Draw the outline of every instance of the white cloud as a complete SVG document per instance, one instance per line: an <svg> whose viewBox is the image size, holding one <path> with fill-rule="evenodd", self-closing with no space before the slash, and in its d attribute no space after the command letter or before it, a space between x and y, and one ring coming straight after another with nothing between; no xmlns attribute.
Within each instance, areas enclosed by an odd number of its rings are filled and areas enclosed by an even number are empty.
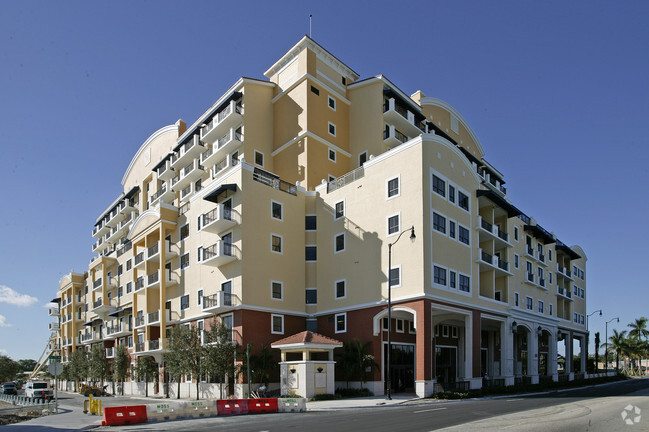
<svg viewBox="0 0 649 432"><path fill-rule="evenodd" d="M0 303L6 303L18 306L31 306L39 300L37 298L26 294L21 294L9 287L4 285L0 285Z"/></svg>
<svg viewBox="0 0 649 432"><path fill-rule="evenodd" d="M49 302L45 304L42 306L45 308L51 308L58 307L58 304L54 302Z"/></svg>
<svg viewBox="0 0 649 432"><path fill-rule="evenodd" d="M6 321L6 317L5 317L2 315L0 315L0 327L10 327L11 325Z"/></svg>

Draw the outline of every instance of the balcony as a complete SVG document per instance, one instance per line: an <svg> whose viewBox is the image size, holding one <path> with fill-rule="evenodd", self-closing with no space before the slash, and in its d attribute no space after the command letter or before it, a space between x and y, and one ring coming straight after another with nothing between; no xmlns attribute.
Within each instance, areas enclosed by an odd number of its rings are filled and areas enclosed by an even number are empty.
<svg viewBox="0 0 649 432"><path fill-rule="evenodd" d="M59 330L60 327L58 322L52 322L54 323L49 323L49 325L48 327L50 331L53 330Z"/></svg>
<svg viewBox="0 0 649 432"><path fill-rule="evenodd" d="M180 146L176 152L176 157L172 159L172 163L171 165L174 171L178 172L180 168L186 166L200 156L200 155L205 149L203 145L200 141L198 135L193 135L190 139Z"/></svg>
<svg viewBox="0 0 649 432"><path fill-rule="evenodd" d="M526 254L531 257L534 258L536 258L534 254L534 250L532 246L528 244L526 247Z"/></svg>
<svg viewBox="0 0 649 432"><path fill-rule="evenodd" d="M535 283L534 274L532 273L527 273L525 282L532 284L532 285L536 285Z"/></svg>
<svg viewBox="0 0 649 432"><path fill-rule="evenodd" d="M139 276L135 283L135 290L136 292L144 288L145 284L145 279L143 276Z"/></svg>
<svg viewBox="0 0 649 432"><path fill-rule="evenodd" d="M134 258L134 268L141 269L145 268L144 267L145 262L144 257L145 257L145 253L146 252L142 251L138 253L137 253Z"/></svg>
<svg viewBox="0 0 649 432"><path fill-rule="evenodd" d="M232 308L238 306L240 302L237 296L233 294L222 291L216 293L208 296L203 296L202 307L203 311L215 311L220 309L224 309Z"/></svg>
<svg viewBox="0 0 649 432"><path fill-rule="evenodd" d="M495 270L499 273L504 273L508 275L512 275L509 271L509 263L503 260L497 255L493 255L480 249L478 251L478 262L480 266L481 271Z"/></svg>
<svg viewBox="0 0 649 432"><path fill-rule="evenodd" d="M169 240L165 240L166 250L166 259L168 259L179 255L180 250L179 246L170 242Z"/></svg>
<svg viewBox="0 0 649 432"><path fill-rule="evenodd" d="M94 228L92 233L93 237L99 238L106 234L110 229L110 227L106 224L104 219L102 219Z"/></svg>
<svg viewBox="0 0 649 432"><path fill-rule="evenodd" d="M102 278L99 278L93 282L93 291L102 288L103 281Z"/></svg>
<svg viewBox="0 0 649 432"><path fill-rule="evenodd" d="M166 287L174 286L179 284L179 282L180 278L178 274L170 269L166 269L165 268L164 273L166 277L165 279L165 283Z"/></svg>
<svg viewBox="0 0 649 432"><path fill-rule="evenodd" d="M49 308L48 313L49 311L49 316L59 316L59 308L57 307L51 307L53 308Z"/></svg>
<svg viewBox="0 0 649 432"><path fill-rule="evenodd" d="M500 229L500 227L487 221L480 216L479 215L477 229L482 239L491 239L495 240L498 245L511 247L508 238L508 234Z"/></svg>
<svg viewBox="0 0 649 432"><path fill-rule="evenodd" d="M239 258L239 253L238 248L230 243L221 240L206 248L200 248L199 251L200 263L202 264L214 266L219 266L227 264Z"/></svg>
<svg viewBox="0 0 649 432"><path fill-rule="evenodd" d="M406 142L411 138L404 134L393 126L392 125L388 126L386 125L384 132L384 142L389 148L393 148Z"/></svg>
<svg viewBox="0 0 649 432"><path fill-rule="evenodd" d="M134 321L136 329L142 327L146 324L144 316L142 315L143 316L139 316L135 317L135 321Z"/></svg>
<svg viewBox="0 0 649 432"><path fill-rule="evenodd" d="M253 180L266 185L270 187L287 193L293 195L297 195L297 186L280 179L272 174L260 169L255 168L253 175Z"/></svg>
<svg viewBox="0 0 649 432"><path fill-rule="evenodd" d="M110 288L115 289L118 287L117 278L112 276L107 278L107 287Z"/></svg>
<svg viewBox="0 0 649 432"><path fill-rule="evenodd" d="M557 286L557 294L565 298L572 300L572 292L568 289L564 289L563 287L559 286Z"/></svg>
<svg viewBox="0 0 649 432"><path fill-rule="evenodd" d="M212 210L200 216L200 229L208 232L217 233L221 232L230 228L240 222L240 215L234 210L221 204L217 204L217 206Z"/></svg>
<svg viewBox="0 0 649 432"><path fill-rule="evenodd" d="M155 244L147 248L147 259L148 261L159 262L160 260L160 252L159 243L155 243Z"/></svg>
<svg viewBox="0 0 649 432"><path fill-rule="evenodd" d="M143 342L139 342L135 344L135 351L138 352L144 352L145 350L145 343Z"/></svg>
<svg viewBox="0 0 649 432"><path fill-rule="evenodd" d="M94 339L95 334L90 331L86 331L88 332L81 333L79 334L79 338L78 340L80 344L86 344L93 341Z"/></svg>
<svg viewBox="0 0 649 432"><path fill-rule="evenodd" d="M243 118L243 108L240 100L235 102L233 99L225 109L214 115L213 119L201 129L201 140L207 144L212 144L218 140L227 130L239 124Z"/></svg>
<svg viewBox="0 0 649 432"><path fill-rule="evenodd" d="M106 358L114 358L115 354L115 350L112 346L111 348L107 348L105 349L106 353Z"/></svg>
<svg viewBox="0 0 649 432"><path fill-rule="evenodd" d="M147 317L147 323L148 325L159 324L160 322L160 311L156 311L156 312L149 313Z"/></svg>
<svg viewBox="0 0 649 432"><path fill-rule="evenodd" d="M132 326L128 323L117 322L110 324L106 325L106 333L107 337L112 338L118 337L130 334L132 331Z"/></svg>
<svg viewBox="0 0 649 432"><path fill-rule="evenodd" d="M415 137L426 132L426 127L416 121L415 114L400 104L394 98L384 99L384 119L397 127L409 135Z"/></svg>
<svg viewBox="0 0 649 432"><path fill-rule="evenodd" d="M173 199L175 195L173 191L167 185L167 183L163 183L159 189L149 198L149 203L151 207L155 206L159 201L167 203Z"/></svg>
<svg viewBox="0 0 649 432"><path fill-rule="evenodd" d="M538 253L538 261L539 261L544 264L546 263L545 256L540 250Z"/></svg>
<svg viewBox="0 0 649 432"><path fill-rule="evenodd" d="M93 303L93 307L92 311L98 314L102 314L108 312L112 312L116 310L116 306L114 306L109 303L105 303L104 304L102 296L95 301Z"/></svg>
<svg viewBox="0 0 649 432"><path fill-rule="evenodd" d="M194 160L187 165L182 168L176 177L174 177L171 181L173 191L176 192L180 191L202 176L204 173L204 167L200 164L199 160Z"/></svg>
<svg viewBox="0 0 649 432"><path fill-rule="evenodd" d="M148 275L147 274L147 279L146 284L147 288L159 288L160 279L159 275L159 271L156 271L152 273Z"/></svg>
<svg viewBox="0 0 649 432"><path fill-rule="evenodd" d="M573 280L571 275L571 271L564 267L558 264L557 265L557 274L560 276L562 276L569 279L569 280Z"/></svg>
<svg viewBox="0 0 649 432"><path fill-rule="evenodd" d="M174 177L175 173L171 166L172 162L171 163L171 158L168 157L157 169L157 176L158 180L165 181L169 180Z"/></svg>

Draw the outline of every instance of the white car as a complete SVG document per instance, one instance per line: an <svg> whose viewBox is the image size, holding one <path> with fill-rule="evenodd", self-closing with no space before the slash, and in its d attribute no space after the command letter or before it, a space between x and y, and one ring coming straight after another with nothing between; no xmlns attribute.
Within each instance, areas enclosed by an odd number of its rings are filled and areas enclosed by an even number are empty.
<svg viewBox="0 0 649 432"><path fill-rule="evenodd" d="M49 386L47 382L43 381L30 381L26 383L25 390L25 396L30 398L34 398L51 399L53 396L53 390Z"/></svg>

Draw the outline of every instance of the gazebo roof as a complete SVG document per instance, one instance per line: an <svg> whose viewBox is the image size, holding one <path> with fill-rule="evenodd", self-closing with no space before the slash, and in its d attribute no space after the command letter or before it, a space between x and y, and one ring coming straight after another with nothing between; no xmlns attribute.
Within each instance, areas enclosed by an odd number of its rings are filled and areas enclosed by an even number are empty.
<svg viewBox="0 0 649 432"><path fill-rule="evenodd" d="M271 344L271 348L276 348L284 350L332 350L335 348L342 347L343 343L339 341L317 333L309 331L304 331L277 341Z"/></svg>

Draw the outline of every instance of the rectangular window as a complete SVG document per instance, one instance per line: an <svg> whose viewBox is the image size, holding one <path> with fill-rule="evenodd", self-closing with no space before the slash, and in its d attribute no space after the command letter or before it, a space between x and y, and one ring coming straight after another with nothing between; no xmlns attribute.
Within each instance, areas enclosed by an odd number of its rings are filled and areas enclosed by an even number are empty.
<svg viewBox="0 0 649 432"><path fill-rule="evenodd" d="M516 292L514 298L514 304L517 308L519 305L519 300L520 296L519 293Z"/></svg>
<svg viewBox="0 0 649 432"><path fill-rule="evenodd" d="M409 323L409 333L412 334L416 334L416 330L415 325L413 320L410 320Z"/></svg>
<svg viewBox="0 0 649 432"><path fill-rule="evenodd" d="M132 263L131 259L128 259L126 262L126 269L127 271L131 270L132 266Z"/></svg>
<svg viewBox="0 0 649 432"><path fill-rule="evenodd" d="M201 305L202 304L203 294L203 290L201 289L202 290L198 290L197 297L197 305Z"/></svg>
<svg viewBox="0 0 649 432"><path fill-rule="evenodd" d="M382 318L381 321L382 325L382 329L383 331L387 331L389 328L388 323L388 319L386 318Z"/></svg>
<svg viewBox="0 0 649 432"><path fill-rule="evenodd" d="M399 215L395 215L388 218L388 235L395 234L399 232L400 231L399 222Z"/></svg>
<svg viewBox="0 0 649 432"><path fill-rule="evenodd" d="M346 313L342 313L340 314L336 314L335 317L335 333L341 333L346 332Z"/></svg>
<svg viewBox="0 0 649 432"><path fill-rule="evenodd" d="M335 204L335 220L339 219L345 216L345 203L344 201L340 201Z"/></svg>
<svg viewBox="0 0 649 432"><path fill-rule="evenodd" d="M273 234L271 234L271 250L272 252L282 254L282 236Z"/></svg>
<svg viewBox="0 0 649 432"><path fill-rule="evenodd" d="M470 292L470 278L467 276L460 274L459 277L459 289L462 291L466 292Z"/></svg>
<svg viewBox="0 0 649 432"><path fill-rule="evenodd" d="M544 313L544 302L540 300L538 300L538 312L540 313Z"/></svg>
<svg viewBox="0 0 649 432"><path fill-rule="evenodd" d="M311 92L317 95L319 95L319 89L313 86L311 86Z"/></svg>
<svg viewBox="0 0 649 432"><path fill-rule="evenodd" d="M449 271L449 287L455 289L456 287L456 272L452 271Z"/></svg>
<svg viewBox="0 0 649 432"><path fill-rule="evenodd" d="M548 249L548 260L551 261L552 261L552 250L550 249Z"/></svg>
<svg viewBox="0 0 649 432"><path fill-rule="evenodd" d="M458 191L458 206L467 211L469 211L469 199L467 195L466 195L460 191Z"/></svg>
<svg viewBox="0 0 649 432"><path fill-rule="evenodd" d="M271 200L271 218L278 220L283 220L283 207L282 203L277 202Z"/></svg>
<svg viewBox="0 0 649 432"><path fill-rule="evenodd" d="M395 287L400 285L400 267L398 267L390 269L390 273L389 278L390 276L390 282L392 287Z"/></svg>
<svg viewBox="0 0 649 432"><path fill-rule="evenodd" d="M435 175L433 175L433 191L443 197L446 197L446 185L445 181Z"/></svg>
<svg viewBox="0 0 649 432"><path fill-rule="evenodd" d="M328 152L328 157L330 161L335 162L336 162L336 151L331 149L329 149Z"/></svg>
<svg viewBox="0 0 649 432"><path fill-rule="evenodd" d="M332 110L336 111L336 101L333 97L329 96L328 97L328 105Z"/></svg>
<svg viewBox="0 0 649 432"><path fill-rule="evenodd" d="M183 295L181 298L180 304L181 310L183 310L189 308L189 295L187 294L188 295Z"/></svg>
<svg viewBox="0 0 649 432"><path fill-rule="evenodd" d="M533 299L530 297L526 297L526 308L529 310L533 310Z"/></svg>
<svg viewBox="0 0 649 432"><path fill-rule="evenodd" d="M345 233L342 233L335 236L335 253L341 252L345 251Z"/></svg>
<svg viewBox="0 0 649 432"><path fill-rule="evenodd" d="M458 225L458 240L463 243L467 245L469 245L470 241L469 234L469 230L464 227L460 225Z"/></svg>
<svg viewBox="0 0 649 432"><path fill-rule="evenodd" d="M446 270L440 267L436 266L434 266L434 283L441 285L446 285Z"/></svg>
<svg viewBox="0 0 649 432"><path fill-rule="evenodd" d="M118 267L117 274L118 276L122 275L123 271L123 266L120 264Z"/></svg>
<svg viewBox="0 0 649 432"><path fill-rule="evenodd" d="M553 314L553 304L549 304L549 315L552 316Z"/></svg>
<svg viewBox="0 0 649 432"><path fill-rule="evenodd" d="M441 233L446 233L446 218L434 212L433 215L433 228Z"/></svg>
<svg viewBox="0 0 649 432"><path fill-rule="evenodd" d="M189 224L186 224L180 227L179 237L180 242L181 241L188 237L189 237L190 232L189 229Z"/></svg>
<svg viewBox="0 0 649 432"><path fill-rule="evenodd" d="M399 189L399 177L388 180L387 185L387 197L389 198L397 196L400 194Z"/></svg>
<svg viewBox="0 0 649 432"><path fill-rule="evenodd" d="M283 283L281 282L275 281L271 281L271 298L277 300L282 300L283 298Z"/></svg>
<svg viewBox="0 0 649 432"><path fill-rule="evenodd" d="M519 240L519 232L518 227L514 227L513 231L514 239L514 240L518 242Z"/></svg>
<svg viewBox="0 0 649 432"><path fill-rule="evenodd" d="M358 157L359 163L359 167L363 166L363 164L367 161L368 157L367 151L363 151L365 152L360 153Z"/></svg>
<svg viewBox="0 0 649 432"><path fill-rule="evenodd" d="M328 130L329 134L335 137L336 135L336 125L330 122L328 122Z"/></svg>
<svg viewBox="0 0 649 432"><path fill-rule="evenodd" d="M456 237L456 226L455 222L451 221L449 221L449 237L455 239Z"/></svg>
<svg viewBox="0 0 649 432"><path fill-rule="evenodd" d="M305 292L305 300L306 304L317 304L317 289L307 288Z"/></svg>
<svg viewBox="0 0 649 432"><path fill-rule="evenodd" d="M450 202L455 203L455 187L454 187L449 184L448 190L449 194L448 198Z"/></svg>
<svg viewBox="0 0 649 432"><path fill-rule="evenodd" d="M181 270L186 268L189 267L190 262L190 258L189 253L185 253L187 254L182 255L180 259L180 268Z"/></svg>
<svg viewBox="0 0 649 432"><path fill-rule="evenodd" d="M305 218L305 230L308 231L316 231L317 229L317 219L315 215L306 215Z"/></svg>
<svg viewBox="0 0 649 432"><path fill-rule="evenodd" d="M515 254L514 257L514 265L517 270L519 267L519 255Z"/></svg>
<svg viewBox="0 0 649 432"><path fill-rule="evenodd" d="M312 245L310 246L306 246L305 253L305 257L307 262L313 262L317 261L317 247L316 245Z"/></svg>
<svg viewBox="0 0 649 432"><path fill-rule="evenodd" d="M131 293L132 289L132 282L128 282L126 285L126 294Z"/></svg>
<svg viewBox="0 0 649 432"><path fill-rule="evenodd" d="M499 301L501 301L502 296L502 292L500 291L495 291L494 296L494 300Z"/></svg>
<svg viewBox="0 0 649 432"><path fill-rule="evenodd" d="M339 299L342 298L346 297L346 280L340 280L335 282L335 298Z"/></svg>
<svg viewBox="0 0 649 432"><path fill-rule="evenodd" d="M396 332L400 333L404 333L404 320L400 319L397 319L396 322Z"/></svg>
<svg viewBox="0 0 649 432"><path fill-rule="evenodd" d="M255 150L254 154L254 158L255 164L256 164L262 167L264 166L264 155L263 153L256 150Z"/></svg>
<svg viewBox="0 0 649 432"><path fill-rule="evenodd" d="M283 334L284 332L284 316L282 315L271 314L271 323L272 321L271 332L273 334Z"/></svg>

